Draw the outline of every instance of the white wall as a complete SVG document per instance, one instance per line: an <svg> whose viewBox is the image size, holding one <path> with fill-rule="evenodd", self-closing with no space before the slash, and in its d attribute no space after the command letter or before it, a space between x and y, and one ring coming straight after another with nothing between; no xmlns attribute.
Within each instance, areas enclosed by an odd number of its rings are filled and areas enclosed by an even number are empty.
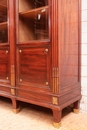
<svg viewBox="0 0 87 130"><path fill-rule="evenodd" d="M82 33L80 34L82 34L81 49L81 81L82 90L81 94L82 92L82 97L80 105L80 110L83 112L87 112L87 0L82 0L82 10L81 8L82 16L82 30L81 28Z"/></svg>

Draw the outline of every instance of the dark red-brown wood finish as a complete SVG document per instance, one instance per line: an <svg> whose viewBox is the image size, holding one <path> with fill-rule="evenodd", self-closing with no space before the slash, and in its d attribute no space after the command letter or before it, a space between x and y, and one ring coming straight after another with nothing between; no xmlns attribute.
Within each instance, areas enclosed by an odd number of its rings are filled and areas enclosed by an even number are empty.
<svg viewBox="0 0 87 130"><path fill-rule="evenodd" d="M13 82L15 82L15 78L15 74L12 73L15 73L14 67L12 72L12 67L15 66L15 39L14 35L15 31L14 20L14 0L1 0L0 3L0 14L3 14L4 16L2 20L0 20L0 32L4 35L1 35L5 38L2 40L0 40L0 96L3 96L11 98L13 101L14 96L11 93L13 87L15 87L15 83L13 85ZM3 24L3 28L2 26Z"/></svg>
<svg viewBox="0 0 87 130"><path fill-rule="evenodd" d="M53 113L54 121L54 125L59 128L60 124L62 115L62 109L72 104L73 103L75 113L78 112L79 106L79 102L81 98L80 74L80 44L81 40L80 39L81 31L80 27L81 13L81 0L42 0L42 6L35 4L36 8L34 10L33 1L29 0L23 1L25 0L8 0L8 42L0 45L0 85L0 95L5 96L11 98L13 104L13 108L16 113L18 109L19 111L18 101L22 101L34 104L52 109ZM41 18L42 23L38 26L33 24L39 23ZM36 20L36 16L37 14L38 22L33 20ZM38 30L37 28L41 29L43 30ZM40 26L43 24L43 27Z"/></svg>

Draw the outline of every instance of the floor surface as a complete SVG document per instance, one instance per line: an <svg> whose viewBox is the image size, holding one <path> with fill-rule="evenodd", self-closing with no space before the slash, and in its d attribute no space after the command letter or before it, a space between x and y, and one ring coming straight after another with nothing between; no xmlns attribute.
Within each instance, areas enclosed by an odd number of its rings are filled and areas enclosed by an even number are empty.
<svg viewBox="0 0 87 130"><path fill-rule="evenodd" d="M0 97L0 130L57 130L53 125L53 120L52 111L48 109L41 107L25 103L20 102L20 107L21 109L20 113L16 114L13 113L12 109L12 105L10 100L5 98ZM62 125L58 130L87 130L87 115L86 113L82 113L76 114L72 112L69 108L65 108L63 111L63 116L61 121Z"/></svg>

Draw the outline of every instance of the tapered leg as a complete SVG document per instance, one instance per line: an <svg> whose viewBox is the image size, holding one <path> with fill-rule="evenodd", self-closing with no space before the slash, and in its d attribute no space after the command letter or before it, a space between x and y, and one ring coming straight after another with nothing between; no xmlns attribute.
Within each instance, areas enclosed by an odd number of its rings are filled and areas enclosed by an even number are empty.
<svg viewBox="0 0 87 130"><path fill-rule="evenodd" d="M19 113L20 110L18 102L15 98L12 98L13 111L15 114Z"/></svg>
<svg viewBox="0 0 87 130"><path fill-rule="evenodd" d="M78 114L79 112L79 110L80 100L79 100L75 102L74 105L74 110L73 108L74 113Z"/></svg>
<svg viewBox="0 0 87 130"><path fill-rule="evenodd" d="M54 120L53 118L54 123L53 123L56 128L59 128L61 125L61 111L55 110L53 110L53 116Z"/></svg>

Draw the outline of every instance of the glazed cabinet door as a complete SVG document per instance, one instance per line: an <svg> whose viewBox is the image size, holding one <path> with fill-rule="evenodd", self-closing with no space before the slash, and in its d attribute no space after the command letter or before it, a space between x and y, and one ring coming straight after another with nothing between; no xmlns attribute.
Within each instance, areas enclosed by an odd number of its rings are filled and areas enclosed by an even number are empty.
<svg viewBox="0 0 87 130"><path fill-rule="evenodd" d="M50 84L51 78L50 79L51 70L50 72L51 66L51 54L50 35L50 28L49 30L50 24L50 19L49 21L50 13L49 4L50 4L48 0L25 0L17 0L15 1L16 7L16 49L16 65L17 70L16 73L17 73L16 77L16 81L17 97L19 98L23 98L28 99L32 97L31 95L34 97L35 93L34 94L29 95L31 91L32 92L39 92L41 91L45 93L46 91L49 92L50 92L51 88ZM26 95L28 94L28 96L24 96L24 93L28 93Z"/></svg>
<svg viewBox="0 0 87 130"><path fill-rule="evenodd" d="M41 0L43 1L37 0L16 0L17 3L16 3L18 7L16 9L18 12L18 25L19 23L18 30L18 42L23 43L27 43L25 42L29 43L31 41L35 41L39 40L42 41L48 39L49 39L49 21L48 23L49 17L49 11L48 0Z"/></svg>
<svg viewBox="0 0 87 130"><path fill-rule="evenodd" d="M7 43L8 41L8 0L1 0L0 3L0 45L3 44Z"/></svg>
<svg viewBox="0 0 87 130"><path fill-rule="evenodd" d="M15 56L14 51L14 28L13 30L14 26L14 6L13 8L14 3L13 0L0 0L0 95L9 97L11 93L11 87L13 87L12 84L12 80L15 82L15 81L14 77L13 80L12 78L11 66L14 66L14 54Z"/></svg>

